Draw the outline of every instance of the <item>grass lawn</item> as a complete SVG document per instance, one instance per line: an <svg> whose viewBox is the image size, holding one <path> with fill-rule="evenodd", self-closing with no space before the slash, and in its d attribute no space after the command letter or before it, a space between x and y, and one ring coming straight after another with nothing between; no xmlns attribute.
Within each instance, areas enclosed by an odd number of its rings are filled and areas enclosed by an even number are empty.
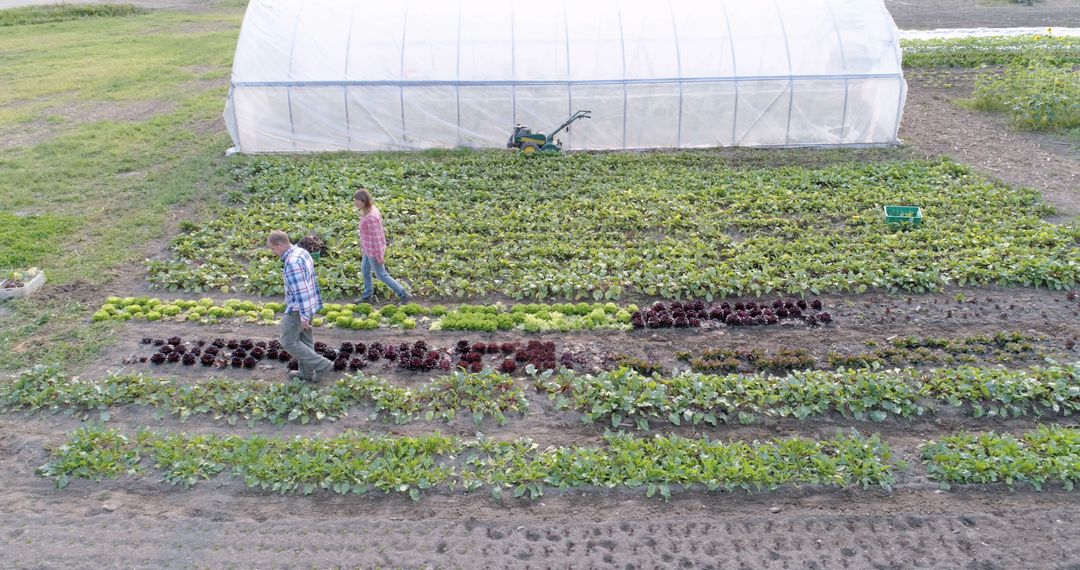
<svg viewBox="0 0 1080 570"><path fill-rule="evenodd" d="M85 294L103 287L154 251L150 244L164 237L174 211L198 212L191 205L221 194L229 179L222 154L230 144L221 118L243 7L230 1L197 13L147 11L33 24L3 25L0 44L0 268L43 267L53 287L77 284L62 297L43 297L0 305L0 370L16 370L40 361L79 362L109 340L111 326L86 323ZM17 22L15 11L0 11L0 23Z"/></svg>

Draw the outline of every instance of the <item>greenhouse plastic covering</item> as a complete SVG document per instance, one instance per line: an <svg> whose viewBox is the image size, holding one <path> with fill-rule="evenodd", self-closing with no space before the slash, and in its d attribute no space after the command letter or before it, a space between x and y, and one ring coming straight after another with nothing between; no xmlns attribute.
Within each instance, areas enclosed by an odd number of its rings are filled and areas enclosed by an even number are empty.
<svg viewBox="0 0 1080 570"><path fill-rule="evenodd" d="M897 29L882 0L607 0L529 2L509 0L251 0L237 46L225 119L237 149L243 153L400 150L465 147L503 147L518 123L547 134L580 108L593 113L557 136L566 150L614 149L895 144L906 94Z"/></svg>

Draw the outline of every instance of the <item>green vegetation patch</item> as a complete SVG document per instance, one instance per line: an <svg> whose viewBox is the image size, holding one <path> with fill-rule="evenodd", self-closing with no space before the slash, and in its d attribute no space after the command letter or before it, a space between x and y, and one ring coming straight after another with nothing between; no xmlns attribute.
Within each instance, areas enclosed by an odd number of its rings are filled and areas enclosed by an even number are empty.
<svg viewBox="0 0 1080 570"><path fill-rule="evenodd" d="M77 430L39 471L63 487L73 478L101 478L134 468L132 460L145 455L167 482L187 487L226 472L245 481L248 486L274 492L309 494L321 489L341 494L363 494L373 490L404 494L418 501L424 491L434 488L473 491L487 486L497 499L507 495L538 499L546 488L645 488L648 496L660 495L669 499L673 487L758 491L786 485L815 484L833 487L874 486L889 488L894 481L890 460L893 452L876 436L864 437L857 434L820 441L792 438L758 442L721 442L675 436L640 439L624 434L606 434L600 447L550 447L543 449L530 440L497 441L486 438L467 440L441 435L394 438L351 431L332 437L282 439L278 438L143 432L133 441L101 426Z"/></svg>
<svg viewBox="0 0 1080 570"><path fill-rule="evenodd" d="M499 152L462 152L417 155L383 154L348 157L258 159L237 168L246 191L233 193L234 207L217 209L216 218L204 224L187 224L172 245L173 259L149 263L149 280L154 286L189 290L234 287L256 295L281 295L280 262L264 247L268 230L278 227L297 237L315 231L326 238L328 250L317 265L323 292L329 296L358 296L362 287L356 213L351 197L357 185L374 188L392 244L386 258L393 274L410 282L414 293L458 297L501 293L515 298L614 299L626 295L708 298L776 292L862 292L869 289L927 291L950 285L1012 285L1066 288L1080 279L1080 225L1059 226L1041 219L1053 210L1041 202L1038 192L986 181L966 167L947 160L840 164L817 168L735 168L718 152L576 154L531 158ZM926 221L919 228L899 229L887 226L881 212L884 204L921 205Z"/></svg>
<svg viewBox="0 0 1080 570"><path fill-rule="evenodd" d="M926 464L930 478L939 481L945 489L954 484L982 484L1003 483L1011 487L1026 484L1041 490L1043 485L1050 482L1059 483L1071 491L1080 479L1080 428L1054 426L1041 426L1036 430L1019 435L988 433L964 433L943 438L940 442L932 442L923 449L922 457Z"/></svg>
<svg viewBox="0 0 1080 570"><path fill-rule="evenodd" d="M20 7L0 10L0 27L39 24L94 18L118 17L145 14L149 10L130 4L86 4L82 5L68 4L53 4L48 5Z"/></svg>
<svg viewBox="0 0 1080 570"><path fill-rule="evenodd" d="M864 366L876 367L939 364L951 365L964 363L971 364L981 359L1003 363L1037 357L1036 345L1048 339L1019 332L1006 333L1002 332L992 336L986 335L956 338L914 337L904 337L893 339L884 346L869 351L850 353L829 352L828 360L829 366L850 368ZM869 341L868 345L878 346L877 341Z"/></svg>
<svg viewBox="0 0 1080 570"><path fill-rule="evenodd" d="M905 40L901 42L903 53L903 64L905 68L957 67L964 68L973 68L992 65L1026 64L1037 61L1061 65L1080 65L1080 37L1040 34L1032 36L986 37L918 40Z"/></svg>
<svg viewBox="0 0 1080 570"><path fill-rule="evenodd" d="M95 412L103 422L111 418L110 408L126 405L141 405L155 408L158 418L170 413L184 420L194 415L211 415L232 424L244 419L252 426L263 420L277 425L337 420L347 415L350 408L362 404L374 406L376 416L384 414L399 424L422 418L430 421L436 419L451 420L458 414L468 414L477 424L492 416L501 425L508 421L507 414L524 414L529 405L523 391L509 376L490 371L475 374L456 371L415 388L400 387L379 378L361 375L347 376L331 386L315 386L302 382L280 383L245 382L225 379L214 379L198 384L180 384L167 379L143 375L111 376L99 382L68 377L55 368L40 365L20 375L14 382L0 384L0 409L8 411L20 410L76 413L86 417Z"/></svg>
<svg viewBox="0 0 1080 570"><path fill-rule="evenodd" d="M59 242L78 223L73 217L48 214L22 216L0 211L0 268L22 268L38 265L45 256L58 254L61 250Z"/></svg>
<svg viewBox="0 0 1080 570"><path fill-rule="evenodd" d="M967 104L978 110L1005 113L1017 127L1027 130L1080 133L1080 70L1074 68L1074 64L1056 65L1045 62L1037 62L1024 65L1012 65L1002 73L984 74L977 79L972 97Z"/></svg>
<svg viewBox="0 0 1080 570"><path fill-rule="evenodd" d="M608 422L616 428L628 420L640 429L649 429L651 421L665 421L676 425L691 424L753 423L759 416L804 418L834 413L857 420L879 422L892 417L912 418L934 411L935 405L959 408L975 417L1009 418L1030 414L1070 415L1080 410L1080 365L1055 365L1022 370L965 367L927 371L858 369L831 371L796 371L784 376L684 373L673 377L647 376L628 368L592 375L581 375L566 369L536 375L536 389L549 394L558 408L580 410L583 422Z"/></svg>
<svg viewBox="0 0 1080 570"><path fill-rule="evenodd" d="M115 430L106 430L96 426L77 429L72 435L69 441L54 451L53 460L40 468L39 473L46 477L54 478L58 488L64 488L73 477L98 481L106 478L115 479L124 474L135 475L140 472L140 453L129 438Z"/></svg>

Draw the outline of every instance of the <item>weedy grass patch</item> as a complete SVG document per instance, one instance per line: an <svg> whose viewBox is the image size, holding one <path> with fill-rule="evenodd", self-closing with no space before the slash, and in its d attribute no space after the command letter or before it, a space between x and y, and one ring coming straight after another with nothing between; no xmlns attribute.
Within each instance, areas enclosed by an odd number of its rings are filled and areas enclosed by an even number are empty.
<svg viewBox="0 0 1080 570"><path fill-rule="evenodd" d="M227 78L242 12L238 10L215 10L194 14L157 10L135 18L94 18L37 26L12 26L0 36L0 52L5 54L0 71L0 107L17 111L14 115L0 114L0 135L5 137L41 122L50 134L27 145L5 149L0 158L0 210L19 213L26 218L50 216L67 222L62 230L42 235L37 249L28 251L29 265L44 266L53 285L80 280L95 283L110 279L114 268L146 258L145 245L164 236L169 212L176 206L223 193L230 182L221 153L228 140L220 120L221 103L227 92ZM94 10L106 8L67 6L62 10ZM222 28L231 23L236 29Z"/></svg>
<svg viewBox="0 0 1080 570"><path fill-rule="evenodd" d="M149 10L130 4L106 4L75 5L59 4L10 8L0 10L0 27L29 25L50 23L91 18L111 18L144 14Z"/></svg>
<svg viewBox="0 0 1080 570"><path fill-rule="evenodd" d="M22 266L39 266L47 272L50 286L94 287L114 279L119 268L142 262L151 252L146 247L166 235L171 211L186 204L196 216L203 200L225 193L232 182L220 153L229 143L219 116L242 14L242 5L189 13L161 9L130 17L89 17L37 25L4 26L0 39L0 86L0 139L17 141L0 155L0 258ZM8 302L0 315L0 369L15 371L34 361L76 366L86 363L109 338L114 327L104 323L87 324L78 302L50 298ZM32 8L0 11L0 20L47 12L72 15L84 10L99 14L122 14L123 9L71 5L58 8ZM27 132L27 144L17 144Z"/></svg>
<svg viewBox="0 0 1080 570"><path fill-rule="evenodd" d="M65 233L78 224L78 219L72 216L59 216L51 214L27 215L18 215L8 212L0 212L0 268L28 267L47 256L59 254L61 250L59 244Z"/></svg>
<svg viewBox="0 0 1080 570"><path fill-rule="evenodd" d="M972 98L965 103L978 110L1005 113L1016 126L1027 130L1080 133L1080 72L1074 64L1056 65L1045 62L1034 62L1024 65L1013 65L1000 74L984 74L977 79Z"/></svg>

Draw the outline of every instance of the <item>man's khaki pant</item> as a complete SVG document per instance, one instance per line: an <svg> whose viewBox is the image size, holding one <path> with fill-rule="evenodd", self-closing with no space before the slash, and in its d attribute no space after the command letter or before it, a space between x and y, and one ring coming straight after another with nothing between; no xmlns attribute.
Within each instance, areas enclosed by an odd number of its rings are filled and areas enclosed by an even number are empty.
<svg viewBox="0 0 1080 570"><path fill-rule="evenodd" d="M333 369L333 363L329 360L315 352L312 329L303 329L299 312L291 312L284 315L282 322L282 332L280 338L281 346L297 360L299 373L304 380L313 380L316 373L324 373Z"/></svg>

